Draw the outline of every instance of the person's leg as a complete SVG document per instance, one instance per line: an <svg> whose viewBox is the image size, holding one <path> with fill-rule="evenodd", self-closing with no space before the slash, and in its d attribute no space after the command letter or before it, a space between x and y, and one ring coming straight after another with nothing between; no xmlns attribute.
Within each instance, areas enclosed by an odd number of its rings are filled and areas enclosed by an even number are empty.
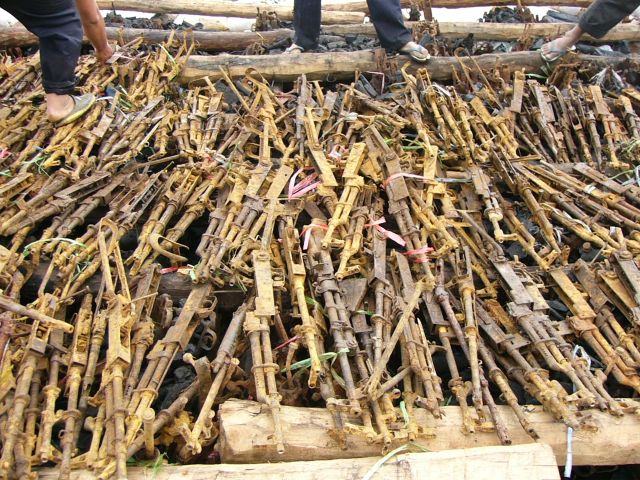
<svg viewBox="0 0 640 480"><path fill-rule="evenodd" d="M43 79L43 86L47 96L47 114L50 120L57 121L65 117L73 110L75 103L71 96L76 84L75 70L82 45L82 27L75 6L74 0L1 0L0 6L18 19L25 27L39 38L40 50L40 57Z"/></svg>
<svg viewBox="0 0 640 480"><path fill-rule="evenodd" d="M319 38L321 21L321 0L294 0L294 35L293 44L298 46L305 50L313 49L317 47Z"/></svg>
<svg viewBox="0 0 640 480"><path fill-rule="evenodd" d="M543 58L548 61L555 61L563 55L577 43L585 32L596 38L601 38L612 28L629 15L640 5L640 0L595 0L581 17L578 24L561 37L549 42L542 46L541 51Z"/></svg>
<svg viewBox="0 0 640 480"><path fill-rule="evenodd" d="M610 30L633 12L640 4L640 0L595 0L579 19L579 26L583 31L595 38L601 38Z"/></svg>
<svg viewBox="0 0 640 480"><path fill-rule="evenodd" d="M543 59L549 62L553 62L564 55L576 44L584 33L582 29L578 24L562 36L543 45L540 50Z"/></svg>
<svg viewBox="0 0 640 480"><path fill-rule="evenodd" d="M381 46L387 50L394 51L399 50L412 40L411 32L405 27L399 0L367 0L371 20L377 33Z"/></svg>
<svg viewBox="0 0 640 480"><path fill-rule="evenodd" d="M423 47L413 41L411 32L405 25L399 0L367 0L371 20L377 33L381 45L385 50L392 51L397 51L407 55L417 62L424 62L430 58L429 52Z"/></svg>

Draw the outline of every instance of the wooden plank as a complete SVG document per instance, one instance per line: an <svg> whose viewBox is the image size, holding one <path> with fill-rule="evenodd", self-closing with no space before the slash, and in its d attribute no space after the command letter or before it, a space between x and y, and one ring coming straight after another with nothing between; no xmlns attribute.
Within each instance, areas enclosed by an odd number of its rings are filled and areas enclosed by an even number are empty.
<svg viewBox="0 0 640 480"><path fill-rule="evenodd" d="M434 8L458 8L479 7L512 6L518 3L513 0L431 0L431 6ZM546 7L562 6L587 7L591 4L591 0L528 0L523 4L528 7L537 6ZM323 10L332 11L368 12L366 1L353 1L355 2L335 3L328 3L323 6ZM412 0L401 0L401 6L408 9L412 4Z"/></svg>
<svg viewBox="0 0 640 480"><path fill-rule="evenodd" d="M253 56L223 55L217 56L191 56L181 74L180 78L183 84L199 80L206 76L213 80L222 79L221 68L225 68L231 77L242 77L248 69L252 69L269 80L292 81L304 73L309 80L343 80L352 78L355 71L376 71L377 63L373 49L353 52L308 53L285 55ZM469 69L474 70L476 62L484 70L500 66L532 73L540 73L543 62L538 52L516 52L501 54L487 54L473 57L474 62L463 59ZM437 81L446 81L451 79L453 70L460 71L460 60L456 57L434 57L423 65L411 64L409 71L414 71L418 68L428 68L431 79ZM574 59L579 62L590 62L598 65L615 67L626 59L626 57L575 55ZM409 61L407 57L398 56L399 65Z"/></svg>
<svg viewBox="0 0 640 480"><path fill-rule="evenodd" d="M116 10L135 11L151 13L168 13L247 18L255 18L259 10L262 11L275 12L281 20L293 20L293 6L279 6L256 3L252 4L244 4L227 1L193 0L156 0L151 2L147 0L97 0L98 6L104 10ZM323 13L323 21L328 24L363 23L365 16L364 12L355 12L337 11Z"/></svg>
<svg viewBox="0 0 640 480"><path fill-rule="evenodd" d="M545 443L504 447L485 447L437 452L400 454L392 458L376 470L375 479L390 479L417 480L425 478L425 472L429 472L428 478L439 479L492 480L498 479L507 480L559 480L559 472L551 448ZM205 465L163 466L151 474L149 469L135 468L128 469L128 480L169 480L179 478L185 480L277 480L285 479L308 480L322 480L329 478L336 480L361 480L379 459L372 458L248 465ZM39 480L57 480L58 471L51 469L39 471ZM80 471L71 473L70 480L92 480L96 477L88 472Z"/></svg>
<svg viewBox="0 0 640 480"><path fill-rule="evenodd" d="M439 24L441 35L445 38L453 39L462 38L471 33L476 40L512 41L527 35L534 37L558 37L574 26L569 23L508 24L469 22L444 22ZM268 44L288 38L293 38L293 29L278 29L264 32L224 32L196 31L178 32L179 39L184 33L197 44L197 49L203 51L226 51L241 50L257 42ZM111 40L122 38L127 42L142 35L146 44L156 44L166 40L170 32L165 30L142 29L107 27L107 36ZM0 28L0 48L37 45L37 38L23 27ZM603 43L613 41L640 41L640 29L635 25L626 24L616 26L602 39L594 39L586 35L585 39L594 42ZM375 37L376 33L372 23L353 25L327 25L322 28L323 34L350 35L359 34ZM407 26L414 25L408 21Z"/></svg>
<svg viewBox="0 0 640 480"><path fill-rule="evenodd" d="M277 454L273 440L273 421L269 411L257 403L239 400L229 400L222 405L219 412L220 429L219 449L223 463L253 463L257 462L319 460L379 455L380 445L368 444L365 438L353 435L347 435L347 449L342 449L330 432L333 427L331 414L325 409L317 408L282 407L281 415L285 441L285 452L281 455ZM640 417L631 413L618 418L600 411L590 410L580 413L592 427L574 432L573 446L574 452L573 465L619 465L640 463ZM444 412L443 419L436 420L423 409L416 409L416 421L435 436L431 438L418 438L417 443L432 451L500 445L497 436L490 432L477 432L466 436L461 430L462 417L458 406L443 407ZM526 406L529 420L540 436L540 442L550 445L559 464L565 464L567 443L567 430L565 425L557 422L539 406ZM497 406L515 445L533 443L532 439L525 433L511 409L506 406ZM401 439L393 447L405 443L407 439Z"/></svg>

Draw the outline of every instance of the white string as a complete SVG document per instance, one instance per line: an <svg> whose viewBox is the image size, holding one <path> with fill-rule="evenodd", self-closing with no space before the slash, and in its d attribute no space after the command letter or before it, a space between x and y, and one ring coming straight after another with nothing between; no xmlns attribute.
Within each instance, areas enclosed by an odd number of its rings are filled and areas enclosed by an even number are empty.
<svg viewBox="0 0 640 480"><path fill-rule="evenodd" d="M573 463L573 428L568 426L567 431L567 450L565 467L564 472L564 478L568 479L571 478L571 475ZM573 350L572 359L579 357L587 361L587 365L590 370L591 366L591 358L582 346L576 345ZM573 388L574 393L576 388L576 387L574 383Z"/></svg>

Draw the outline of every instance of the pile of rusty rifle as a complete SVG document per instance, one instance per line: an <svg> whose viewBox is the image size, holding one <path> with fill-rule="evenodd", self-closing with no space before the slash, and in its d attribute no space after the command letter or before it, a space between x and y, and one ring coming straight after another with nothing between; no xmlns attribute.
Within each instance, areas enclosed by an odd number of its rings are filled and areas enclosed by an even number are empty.
<svg viewBox="0 0 640 480"><path fill-rule="evenodd" d="M618 416L635 411L633 402L618 399L640 393L640 273L637 262L640 257L640 93L632 88L610 92L557 69L545 83L516 72L467 72L451 87L431 83L427 70L401 71L386 88L357 75L352 84L324 85L301 78L290 88L274 87L250 70L245 78L182 88L174 81L191 47L170 42L152 49L128 44L113 65L101 66L89 57L80 61L80 87L101 96L90 112L77 122L57 129L45 120L38 58L2 59L0 66L0 353L1 477L26 479L34 467L54 461L63 479L75 468L91 469L101 478L126 478L127 460L134 456L152 458L165 451L176 461L194 462L213 449L218 435L216 408L225 398L254 398L272 414L274 449L286 449L286 434L281 427L281 405L324 406L332 413L336 439L359 435L384 447L430 435L413 415L418 407L440 419L444 403L460 406L464 432L493 431L504 445L511 439L495 404L509 404L529 436L538 437L522 405L539 402L558 421L579 430L583 425L582 409L597 408ZM184 275L193 285L184 299L159 293L162 275ZM218 295L233 290L239 308L221 304ZM171 394L180 370L189 381Z"/></svg>

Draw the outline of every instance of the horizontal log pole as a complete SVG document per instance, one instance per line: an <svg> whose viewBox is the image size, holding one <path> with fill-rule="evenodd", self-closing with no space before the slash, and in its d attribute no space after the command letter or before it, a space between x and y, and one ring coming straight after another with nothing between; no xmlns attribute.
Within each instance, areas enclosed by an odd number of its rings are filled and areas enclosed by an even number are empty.
<svg viewBox="0 0 640 480"><path fill-rule="evenodd" d="M275 30L257 33L253 32L213 32L193 30L176 31L176 37L181 39L182 35L186 35L188 39L192 39L197 45L197 50L214 51L226 51L243 49L257 42L269 43L293 36L293 31L288 29ZM116 41L123 39L126 44L141 35L144 39L145 44L158 44L168 39L171 30L106 27L107 38L111 41ZM0 28L0 48L23 47L37 45L37 37L21 26L19 27ZM89 40L85 38L85 44Z"/></svg>
<svg viewBox="0 0 640 480"><path fill-rule="evenodd" d="M285 452L278 455L273 439L273 419L269 409L256 402L240 400L229 400L221 405L219 412L220 426L219 450L223 463L248 463L284 461L322 460L380 455L381 444L369 444L364 436L347 434L347 449L342 449L331 432L334 427L331 414L327 409L283 406L280 413L284 435ZM574 431L573 440L573 465L623 465L640 463L640 418L631 412L619 418L597 410L590 410L581 414L588 419L592 428ZM418 438L417 443L432 451L499 445L498 437L493 432L481 432L465 435L461 427L463 421L460 408L456 406L447 406L441 419L436 420L424 409L415 409L415 419L419 426L423 426L433 437ZM557 422L539 406L526 406L526 410L529 421L540 436L540 442L550 445L559 464L565 464L567 448L567 429L565 425ZM512 410L506 406L498 406L498 410L505 423L515 445L533 443L532 439L525 433ZM392 447L406 443L407 439L400 439Z"/></svg>
<svg viewBox="0 0 640 480"><path fill-rule="evenodd" d="M439 24L440 32L443 37L452 39L461 38L473 33L475 40L512 41L527 35L534 37L559 37L574 26L570 23L508 24L469 22L444 22ZM224 51L241 50L257 42L270 43L293 37L293 31L289 29L278 29L273 31L257 32L230 32L186 31L185 34L196 42L198 49L204 51ZM171 31L163 30L106 27L108 39L114 41L122 38L127 43L142 34L146 44L157 44L167 39ZM23 27L0 28L0 48L7 48L37 45L37 38ZM612 41L640 41L640 29L635 25L626 24L617 26L601 39L594 39L585 34L584 40L601 43ZM356 25L327 25L322 28L323 34L348 35L360 34L370 36L376 35L373 25L367 23ZM178 31L179 37L183 33Z"/></svg>
<svg viewBox="0 0 640 480"><path fill-rule="evenodd" d="M554 480L560 478L551 447L543 444L533 444L504 447L486 447L436 452L400 454L377 468L375 478L416 480L424 478L424 472L429 472L428 478L469 478L469 472L474 472L473 480L513 479L520 478L531 480ZM334 480L362 479L380 458L370 458L305 462L241 465L161 465L151 476L148 468L128 468L127 475L128 480L145 480L151 477L155 480L169 480L178 478L184 480L279 480L283 479L312 480L327 478ZM40 480L58 480L59 472L55 469L43 469L38 472ZM70 480L94 480L96 475L86 471L76 471L71 474Z"/></svg>
<svg viewBox="0 0 640 480"><path fill-rule="evenodd" d="M101 9L109 10L111 9L137 11L152 13L168 13L199 14L217 16L246 16L243 18L253 18L258 10L275 11L282 20L292 20L292 6L276 6L258 2L251 4L238 4L227 1L217 2L211 2L207 0L157 0L153 2L147 2L143 0L97 0ZM433 8L458 8L508 6L517 4L516 0L430 0ZM355 19L354 13L368 13L367 1L355 1L342 3L327 3L322 6L323 12L323 21L327 23L333 23L330 19L331 12L348 13ZM555 7L560 6L587 7L591 4L591 0L526 0L525 6ZM412 6L412 0L401 0L401 7L408 8ZM349 17L343 17L344 21L335 23L350 23Z"/></svg>
<svg viewBox="0 0 640 480"><path fill-rule="evenodd" d="M154 1L142 0L97 0L98 6L105 10L115 10L136 11L150 13L168 13L191 14L213 16L248 18L255 18L259 11L275 12L281 20L293 20L293 6L279 6L263 4L245 4L226 1L194 0L158 0ZM331 24L340 24L363 23L365 16L364 12L355 12L338 11L323 13L323 22Z"/></svg>
<svg viewBox="0 0 640 480"><path fill-rule="evenodd" d="M463 38L472 33L476 40L509 41L514 41L526 35L532 37L555 37L560 36L575 26L575 24L566 22L552 23L495 23L473 22L441 22L438 24L441 37L452 39ZM602 43L625 40L630 41L640 41L640 30L637 25L629 24L621 24L609 31L604 37L597 39L585 34L582 39L589 42ZM375 30L372 24L366 23L359 25L329 25L323 26L322 31L326 33L341 35L352 34L375 35ZM414 22L407 22L407 26L413 26Z"/></svg>
<svg viewBox="0 0 640 480"><path fill-rule="evenodd" d="M181 73L180 79L184 84L200 80L207 76L211 80L222 79L221 68L225 68L231 77L243 77L249 68L269 80L292 81L304 73L309 80L342 80L352 78L355 71L374 71L378 68L374 53L371 49L355 52L308 53L285 55L255 56L233 55L205 56L193 56L189 58L186 66ZM471 70L477 65L484 70L498 66L505 66L514 70L523 70L528 73L540 73L543 62L538 52L515 52L502 54L487 54L473 57L473 62L455 57L433 57L428 63L421 65L412 64L408 71L415 71L418 67L427 68L432 79L436 81L446 81L451 79L453 70L461 70L460 61L465 62ZM625 57L613 57L582 55L573 56L579 62L590 62L604 66L608 65L614 67L625 60ZM398 59L400 65L409 59L403 56Z"/></svg>
<svg viewBox="0 0 640 480"><path fill-rule="evenodd" d="M480 7L513 6L518 3L514 0L431 0L431 6L434 8L457 8ZM536 6L543 7L569 6L576 7L587 7L591 4L591 0L526 0L523 4L528 7ZM356 2L334 3L328 3L323 5L323 10L328 11L333 11L368 12L367 2L363 1L354 1ZM401 0L402 7L407 8L412 6L412 0Z"/></svg>

